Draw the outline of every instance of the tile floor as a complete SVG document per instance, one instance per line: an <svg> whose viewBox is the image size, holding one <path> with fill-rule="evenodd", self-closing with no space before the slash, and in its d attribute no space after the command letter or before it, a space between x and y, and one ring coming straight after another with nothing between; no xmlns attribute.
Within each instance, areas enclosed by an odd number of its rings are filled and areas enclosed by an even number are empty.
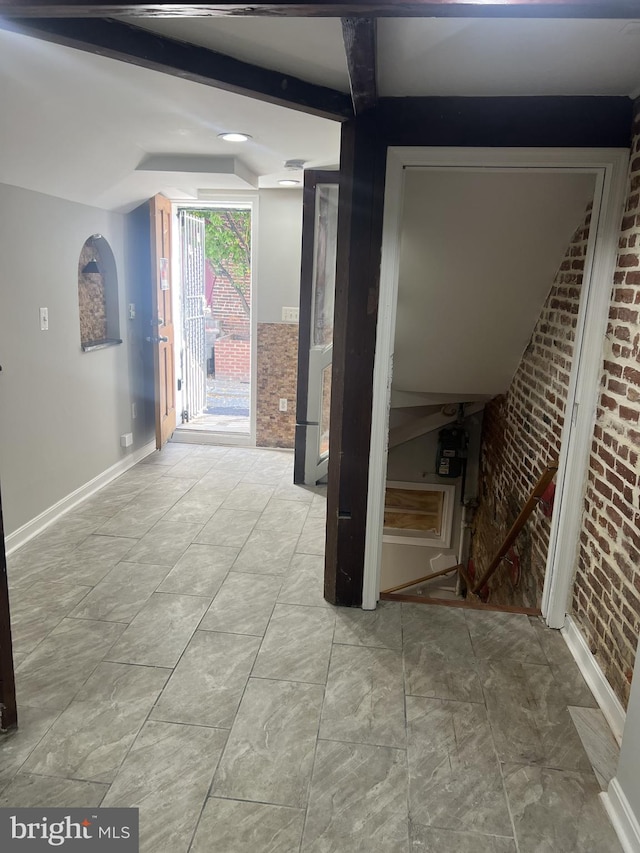
<svg viewBox="0 0 640 853"><path fill-rule="evenodd" d="M9 557L21 729L0 740L0 806L137 806L140 810L143 852L155 853L509 853L621 853L598 797L615 767L615 743L607 743L601 717L560 636L525 616L386 602L375 612L330 607L322 598L324 499L321 491L291 486L292 456L287 452L173 444L131 470ZM582 743L596 739L596 775Z"/></svg>

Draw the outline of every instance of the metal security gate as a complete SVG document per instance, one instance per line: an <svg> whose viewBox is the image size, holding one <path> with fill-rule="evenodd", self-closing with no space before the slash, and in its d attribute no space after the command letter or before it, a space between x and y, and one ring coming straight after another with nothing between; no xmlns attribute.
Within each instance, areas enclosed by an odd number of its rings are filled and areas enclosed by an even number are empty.
<svg viewBox="0 0 640 853"><path fill-rule="evenodd" d="M183 318L183 349L182 366L184 413L184 419L193 419L202 413L206 406L205 300L205 222L203 218L195 216L182 209L179 213L181 248L182 310Z"/></svg>

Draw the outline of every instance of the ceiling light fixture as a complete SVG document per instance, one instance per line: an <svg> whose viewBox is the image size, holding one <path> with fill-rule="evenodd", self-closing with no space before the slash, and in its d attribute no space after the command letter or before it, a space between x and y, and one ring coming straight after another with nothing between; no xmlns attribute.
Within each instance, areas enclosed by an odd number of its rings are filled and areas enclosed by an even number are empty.
<svg viewBox="0 0 640 853"><path fill-rule="evenodd" d="M300 184L301 182L299 180L291 179L282 179L278 181L279 185L284 186L295 186Z"/></svg>
<svg viewBox="0 0 640 853"><path fill-rule="evenodd" d="M240 132L225 132L218 134L218 137L228 142L245 142L253 138L248 134Z"/></svg>

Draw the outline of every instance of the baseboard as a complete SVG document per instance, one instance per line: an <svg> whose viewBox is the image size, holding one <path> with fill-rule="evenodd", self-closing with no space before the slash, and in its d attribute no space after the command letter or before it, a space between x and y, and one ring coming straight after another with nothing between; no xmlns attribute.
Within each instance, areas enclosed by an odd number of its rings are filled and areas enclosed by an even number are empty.
<svg viewBox="0 0 640 853"><path fill-rule="evenodd" d="M626 715L625 711L610 685L572 617L566 616L565 625L561 632L587 684L591 690L611 729L619 744L621 743Z"/></svg>
<svg viewBox="0 0 640 853"><path fill-rule="evenodd" d="M52 506L10 534L5 539L5 547L7 555L25 544L62 516L77 506L101 488L121 475L155 450L155 440L122 459L88 482L57 502Z"/></svg>
<svg viewBox="0 0 640 853"><path fill-rule="evenodd" d="M614 777L609 784L608 791L601 795L603 804L625 853L640 853L640 825L616 777Z"/></svg>
<svg viewBox="0 0 640 853"><path fill-rule="evenodd" d="M171 438L172 443L197 444L204 444L238 446L256 446L249 435L216 432L203 430L187 429L178 428L174 432Z"/></svg>

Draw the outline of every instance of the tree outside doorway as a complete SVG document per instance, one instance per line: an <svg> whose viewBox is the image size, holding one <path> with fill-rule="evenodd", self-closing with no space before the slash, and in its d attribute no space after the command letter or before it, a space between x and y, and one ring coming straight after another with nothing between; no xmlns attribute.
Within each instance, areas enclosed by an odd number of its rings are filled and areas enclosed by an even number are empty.
<svg viewBox="0 0 640 853"><path fill-rule="evenodd" d="M205 335L207 358L207 396L205 414L208 424L213 417L217 427L226 431L249 432L251 360L251 210L246 208L225 207L189 210L190 214L205 219Z"/></svg>

